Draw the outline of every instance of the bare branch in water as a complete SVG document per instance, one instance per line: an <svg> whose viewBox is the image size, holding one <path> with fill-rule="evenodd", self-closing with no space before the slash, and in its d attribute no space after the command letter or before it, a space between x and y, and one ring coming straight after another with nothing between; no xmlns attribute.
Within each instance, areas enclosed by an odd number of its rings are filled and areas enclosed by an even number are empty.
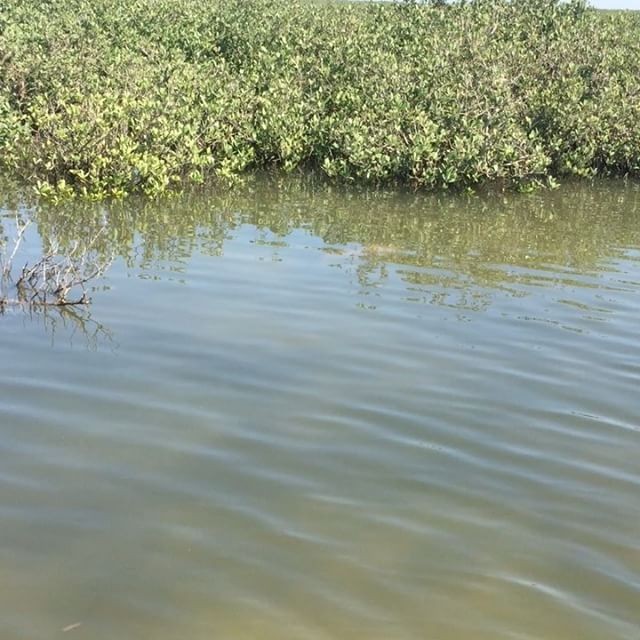
<svg viewBox="0 0 640 640"><path fill-rule="evenodd" d="M10 256L6 259L3 254L0 254L0 265L3 279L9 279L11 275L11 267L16 254L23 240L26 230L31 223L31 219L25 222L21 222L20 218L16 215L15 221L16 231L16 237L14 241L13 249Z"/></svg>
<svg viewBox="0 0 640 640"><path fill-rule="evenodd" d="M27 263L20 272L17 281L13 281L13 264L26 230L30 224L30 220L23 222L16 217L16 236L11 254L7 257L0 253L0 309L10 305L19 305L29 308L53 306L60 307L85 305L91 302L86 288L91 281L103 275L115 259L113 254L106 257L100 256L94 249L95 242L104 230L102 226L87 243L76 241L71 248L61 251L57 241L51 242L41 257L32 264ZM10 290L15 291L15 297L10 297Z"/></svg>

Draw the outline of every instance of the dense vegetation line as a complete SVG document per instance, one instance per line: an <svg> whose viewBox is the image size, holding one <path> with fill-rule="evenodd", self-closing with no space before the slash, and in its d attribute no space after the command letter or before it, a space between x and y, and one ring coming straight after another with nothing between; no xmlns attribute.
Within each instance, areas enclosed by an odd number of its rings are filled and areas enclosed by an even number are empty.
<svg viewBox="0 0 640 640"><path fill-rule="evenodd" d="M228 179L249 169L273 166L288 171L310 167L336 178L377 183L400 182L426 188L471 186L493 180L521 186L565 175L640 174L640 20L635 12L598 12L577 1L541 0L471 0L451 3L320 3L280 0L6 0L0 4L0 166L53 197L79 193L98 198L137 192L155 194L210 175Z"/></svg>

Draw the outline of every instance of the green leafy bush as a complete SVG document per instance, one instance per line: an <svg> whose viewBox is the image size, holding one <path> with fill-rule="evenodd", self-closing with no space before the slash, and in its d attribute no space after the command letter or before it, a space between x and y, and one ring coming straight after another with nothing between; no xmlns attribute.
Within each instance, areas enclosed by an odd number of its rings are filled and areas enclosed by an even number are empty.
<svg viewBox="0 0 640 640"><path fill-rule="evenodd" d="M563 175L640 174L640 20L634 12L597 12L574 0L474 0L449 3L321 3L281 0L6 0L0 6L0 166L53 197L80 194L96 199L138 192L153 195L212 175L229 180L251 168L314 169L338 179L379 183L400 182L426 188L475 185L495 180L518 186Z"/></svg>

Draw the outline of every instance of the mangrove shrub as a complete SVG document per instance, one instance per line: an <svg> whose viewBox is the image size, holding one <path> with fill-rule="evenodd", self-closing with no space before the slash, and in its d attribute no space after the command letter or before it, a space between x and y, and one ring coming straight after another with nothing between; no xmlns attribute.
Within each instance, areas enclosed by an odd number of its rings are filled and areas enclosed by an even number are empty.
<svg viewBox="0 0 640 640"><path fill-rule="evenodd" d="M0 166L34 185L45 195L61 196L79 193L98 199L135 192L155 194L210 176L229 179L251 169L271 167L286 171L313 169L338 179L381 183L398 182L426 188L477 185L491 180L521 186L561 175L640 174L640 20L634 12L599 12L577 1L539 0L476 0L453 2L348 3L277 0L4 0L0 5Z"/></svg>

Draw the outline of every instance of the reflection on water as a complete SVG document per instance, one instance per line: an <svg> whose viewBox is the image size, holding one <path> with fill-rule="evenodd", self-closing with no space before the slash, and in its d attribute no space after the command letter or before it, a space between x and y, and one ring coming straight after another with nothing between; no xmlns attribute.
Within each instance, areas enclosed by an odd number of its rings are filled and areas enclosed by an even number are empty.
<svg viewBox="0 0 640 640"><path fill-rule="evenodd" d="M428 196L406 192L357 192L299 181L259 180L239 192L196 192L158 203L138 199L108 206L80 204L38 209L39 230L45 245L61 241L68 246L93 236L105 226L97 248L105 255L118 254L130 268L141 268L140 277L179 279L193 253L221 257L227 243L250 227L257 231L250 242L270 250L262 259L281 260L292 234L304 233L323 242L315 248L326 255L328 263L357 281L361 296L357 303L361 308L376 309L379 288L391 277L404 282L407 301L474 311L488 308L498 291L513 296L526 296L530 287L551 285L606 290L607 286L625 286L621 282L606 283L611 266L600 264L625 254L627 260L638 259L626 250L639 245L640 231L637 220L640 192L637 185L600 182L587 186L582 183L532 195L505 194ZM597 303L567 298L565 304L600 313Z"/></svg>
<svg viewBox="0 0 640 640"><path fill-rule="evenodd" d="M90 312L84 308L64 307L45 307L37 309L26 310L20 309L17 313L21 313L23 322L27 322L40 326L49 338L51 347L61 343L72 347L79 345L92 350L114 344L113 336L107 327L94 320Z"/></svg>
<svg viewBox="0 0 640 640"><path fill-rule="evenodd" d="M96 639L250 638L309 639L385 638L597 640L635 638L640 627L640 466L640 342L636 323L640 309L640 190L636 184L596 182L530 195L432 196L337 189L307 181L258 179L236 192L195 191L163 202L129 201L107 205L39 206L5 187L3 235L10 236L15 211L36 220L24 248L24 260L53 244L73 246L99 234L94 246L103 256L119 255L105 280L96 281L92 305L79 315L7 313L0 318L0 554L0 638L37 640L64 637Z"/></svg>
<svg viewBox="0 0 640 640"><path fill-rule="evenodd" d="M336 263L357 277L362 289L374 288L390 277L389 264L397 266L392 272L407 284L407 291L417 300L476 308L490 303L490 295L481 289L502 289L515 293L524 291L524 285L548 281L580 286L582 275L594 275L601 267L598 262L618 256L625 248L639 246L640 231L637 221L640 192L636 185L582 184L525 196L514 194L429 196L407 193L354 192L292 180L282 183L261 180L241 191L223 194L196 192L164 202L129 201L106 208L82 203L66 207L62 216L58 207L38 211L39 230L43 238L62 238L69 244L90 236L105 223L109 231L101 239L102 251L118 253L129 265L152 269L161 261L178 274L194 251L213 256L223 255L225 244L246 224L259 230L252 242L271 249L270 258L278 261L290 235L302 231L323 241L322 252L336 256Z"/></svg>
<svg viewBox="0 0 640 640"><path fill-rule="evenodd" d="M129 261L178 260L187 258L196 248L208 255L221 255L225 241L242 224L249 224L267 233L262 242L273 236L284 239L293 232L302 229L322 239L326 245L361 245L361 260L373 266L387 261L419 267L442 267L441 260L474 277L480 264L588 267L617 247L633 245L638 240L637 210L640 192L637 185L600 182L585 187L584 183L529 195L510 194L466 195L429 195L400 192L356 192L291 180L284 183L260 180L238 192L195 192L161 202L129 200L107 207L82 203L39 209L38 218L42 236L66 239L68 243L89 236L107 221L110 230L101 241ZM480 268L479 281L493 281ZM283 241L270 244L276 249L287 245Z"/></svg>

